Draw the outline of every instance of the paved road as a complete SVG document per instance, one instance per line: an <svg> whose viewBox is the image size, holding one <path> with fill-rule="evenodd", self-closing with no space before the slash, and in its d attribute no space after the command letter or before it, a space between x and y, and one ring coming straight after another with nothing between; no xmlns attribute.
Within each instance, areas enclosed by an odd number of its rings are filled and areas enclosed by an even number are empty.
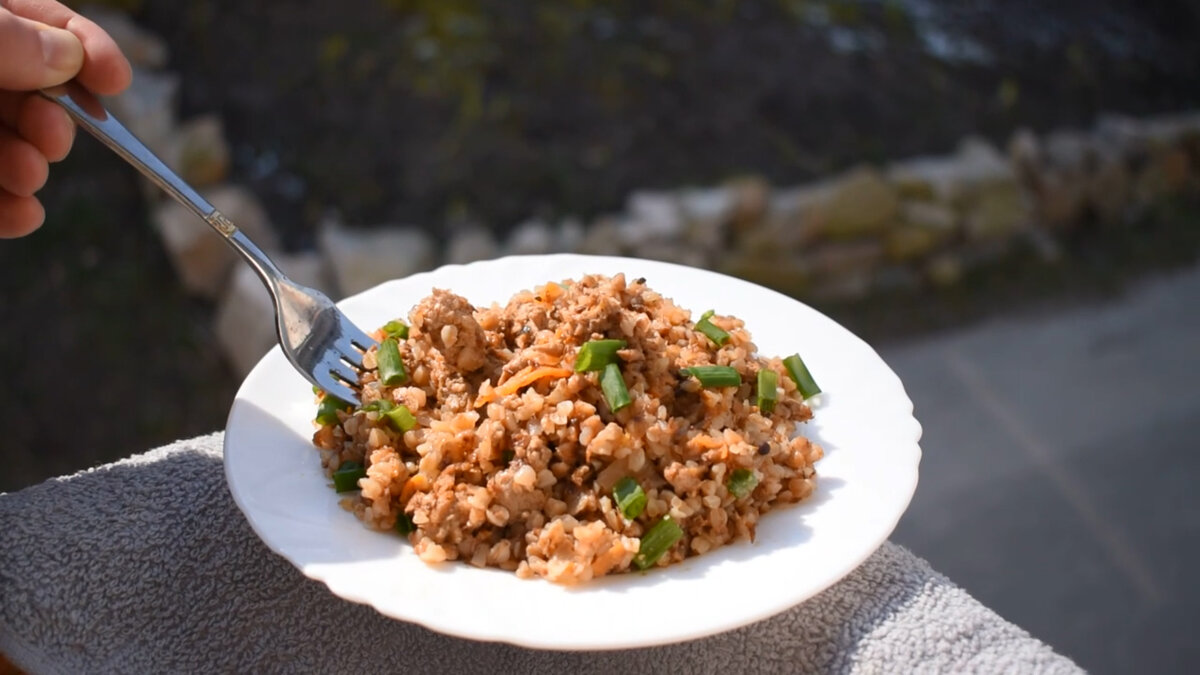
<svg viewBox="0 0 1200 675"><path fill-rule="evenodd" d="M991 607L1093 672L1198 672L1200 663L1200 446L1195 432L1200 423L1200 270L1200 266L1140 285L1113 302L1051 316L1007 319L880 352L905 382L924 428L920 486L894 537Z"/></svg>

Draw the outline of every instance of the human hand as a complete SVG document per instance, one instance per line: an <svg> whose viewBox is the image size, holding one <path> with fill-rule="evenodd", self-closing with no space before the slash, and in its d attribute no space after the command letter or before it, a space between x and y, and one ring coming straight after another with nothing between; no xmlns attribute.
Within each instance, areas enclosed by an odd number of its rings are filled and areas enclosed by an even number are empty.
<svg viewBox="0 0 1200 675"><path fill-rule="evenodd" d="M45 219L44 209L34 195L47 181L50 163L59 161L67 155L73 142L75 126L64 109L35 93L38 89L53 86L75 78L90 91L103 95L115 94L127 87L132 79L130 65L114 41L99 26L54 0L0 0L0 239L22 236L38 228Z"/></svg>

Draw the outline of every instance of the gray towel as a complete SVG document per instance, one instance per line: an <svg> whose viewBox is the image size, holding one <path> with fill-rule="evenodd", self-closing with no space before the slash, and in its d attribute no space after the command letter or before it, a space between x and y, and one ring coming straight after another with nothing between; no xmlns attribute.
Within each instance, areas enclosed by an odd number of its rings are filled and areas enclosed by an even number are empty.
<svg viewBox="0 0 1200 675"><path fill-rule="evenodd" d="M682 644L613 652L551 652L452 638L381 616L371 608L343 601L268 550L255 536L225 488L220 433L166 446L113 464L0 496L0 650L19 666L36 673L143 672L285 672L614 673L869 672L1077 672L1077 666L983 606L904 548L888 543L837 585L779 616L727 633ZM669 621L670 607L655 608Z"/></svg>

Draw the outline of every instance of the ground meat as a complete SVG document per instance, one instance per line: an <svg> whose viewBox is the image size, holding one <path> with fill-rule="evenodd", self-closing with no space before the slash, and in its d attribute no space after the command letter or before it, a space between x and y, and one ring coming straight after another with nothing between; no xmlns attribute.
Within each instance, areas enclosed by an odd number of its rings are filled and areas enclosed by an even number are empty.
<svg viewBox="0 0 1200 675"><path fill-rule="evenodd" d="M422 301L411 313L412 327L414 331L428 335L434 347L443 354L447 362L461 372L468 373L482 368L486 363L487 339L483 329L474 317L475 308L464 298L444 290L435 289L431 296Z"/></svg>

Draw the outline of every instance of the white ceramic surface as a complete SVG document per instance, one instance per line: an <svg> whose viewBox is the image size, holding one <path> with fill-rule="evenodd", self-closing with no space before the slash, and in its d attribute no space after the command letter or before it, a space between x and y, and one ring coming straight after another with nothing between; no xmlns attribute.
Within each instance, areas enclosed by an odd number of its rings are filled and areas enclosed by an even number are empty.
<svg viewBox="0 0 1200 675"><path fill-rule="evenodd" d="M369 531L340 506L311 443L314 408L310 385L293 370L277 347L260 361L241 386L229 415L225 438L225 463L230 492L256 532L268 546L346 600L369 604L385 615L461 637L553 649L610 649L655 645L705 636L767 618L815 595L853 570L888 537L908 505L917 483L921 430L900 380L869 345L838 324L805 304L750 283L710 272L651 260L563 255L514 257L444 268L383 284L339 304L358 325L370 331L407 311L435 287L452 289L478 306L505 301L518 290L587 273L625 274L628 279L646 277L648 286L697 314L709 308L743 318L761 353L784 356L799 352L825 393L813 401L815 417L802 432L825 447L826 456L817 463L818 491L807 502L768 513L760 522L756 541L728 546L664 569L609 577L570 589L538 579L523 581L510 572L477 569L460 562L426 566L401 537Z"/></svg>

